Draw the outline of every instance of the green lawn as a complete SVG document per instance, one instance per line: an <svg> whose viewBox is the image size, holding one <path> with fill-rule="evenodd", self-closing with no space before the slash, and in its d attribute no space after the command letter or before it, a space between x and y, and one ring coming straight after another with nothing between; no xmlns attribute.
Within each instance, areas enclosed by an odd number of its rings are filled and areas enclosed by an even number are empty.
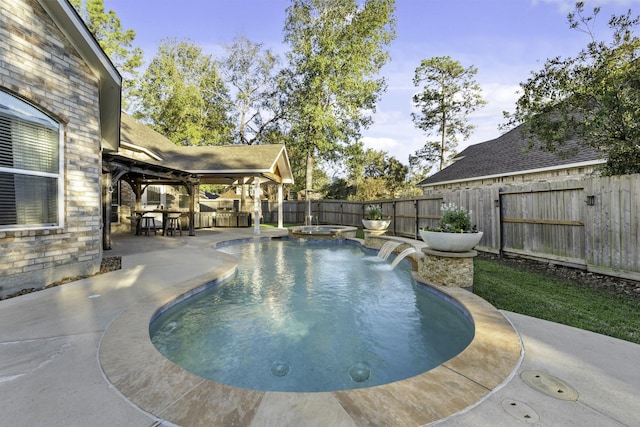
<svg viewBox="0 0 640 427"><path fill-rule="evenodd" d="M607 291L582 286L569 280L545 275L521 269L517 269L491 261L476 259L474 263L474 292L498 308L587 330L633 342L640 344L640 299L614 294Z"/></svg>
<svg viewBox="0 0 640 427"><path fill-rule="evenodd" d="M261 222L260 227L265 228L277 228L277 223L262 223ZM298 225L300 224L297 224L283 223L283 227L285 228Z"/></svg>

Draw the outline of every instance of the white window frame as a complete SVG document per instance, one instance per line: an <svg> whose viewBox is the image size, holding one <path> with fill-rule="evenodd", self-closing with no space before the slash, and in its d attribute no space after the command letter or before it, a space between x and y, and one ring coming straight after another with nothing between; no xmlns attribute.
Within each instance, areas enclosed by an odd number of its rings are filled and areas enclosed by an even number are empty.
<svg viewBox="0 0 640 427"><path fill-rule="evenodd" d="M0 231L25 231L34 230L57 229L64 228L65 224L64 218L65 206L64 188L65 184L64 179L64 128L62 124L32 104L19 97L0 89L0 106L6 114L14 116L20 119L28 121L35 124L47 122L50 128L58 127L58 172L54 173L20 169L0 166L0 172L17 175L52 178L57 180L57 217L55 223L31 225L27 224L0 225ZM10 105L3 105L6 103Z"/></svg>

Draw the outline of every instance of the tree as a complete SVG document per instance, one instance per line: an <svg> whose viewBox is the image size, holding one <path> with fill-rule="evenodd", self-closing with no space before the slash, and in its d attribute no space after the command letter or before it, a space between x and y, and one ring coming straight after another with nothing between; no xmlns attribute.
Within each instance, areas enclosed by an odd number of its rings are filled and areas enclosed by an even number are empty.
<svg viewBox="0 0 640 427"><path fill-rule="evenodd" d="M573 13L567 15L570 28L585 32L590 36L591 42L574 57L563 59L559 57L546 60L543 70L533 73L529 79L521 85L522 94L518 100L514 114L505 113L508 128L522 124L522 133L529 141L529 146L539 145L542 149L562 155L568 154L564 145L571 140L601 150L606 158L606 163L600 170L605 175L640 173L640 40L632 31L640 21L640 17L632 18L630 9L625 15L611 17L608 25L612 31L612 40L608 43L596 40L591 26L600 9L594 8L592 16L584 16L584 2L577 2Z"/></svg>
<svg viewBox="0 0 640 427"><path fill-rule="evenodd" d="M428 172L431 168L432 165L435 160L431 160L430 163L427 163L419 157L421 150L417 150L415 155L409 155L409 165L407 177L407 187L410 194L404 194L407 195L419 195L423 193L417 186L421 181L428 177Z"/></svg>
<svg viewBox="0 0 640 427"><path fill-rule="evenodd" d="M394 157L389 155L386 151L373 150L369 148L365 150L363 163L364 181L358 188L357 194L364 194L372 180L378 180L382 182L382 186L375 198L394 198L405 183L406 176L409 169Z"/></svg>
<svg viewBox="0 0 640 427"><path fill-rule="evenodd" d="M235 93L231 106L234 112L236 125L236 140L240 143L250 145L264 141L265 136L277 128L278 122L283 118L285 111L285 105L281 83L282 74L278 71L279 59L270 49L264 49L262 44L252 42L243 36L237 36L231 46L227 46L227 56L221 63L221 71L227 83L231 86Z"/></svg>
<svg viewBox="0 0 640 427"><path fill-rule="evenodd" d="M436 164L440 158L440 142L436 141L432 141L426 143L423 147L415 151L413 155L409 155L409 164L411 169L422 175L427 175L423 171L429 171L435 163Z"/></svg>
<svg viewBox="0 0 640 427"><path fill-rule="evenodd" d="M439 142L429 142L420 150L416 151L415 156L429 163L434 157L439 164L440 171L444 166L447 154L453 152L457 146L459 134L465 139L469 137L474 127L467 119L470 114L486 103L482 98L481 89L474 79L478 69L472 66L465 68L457 61L448 56L425 59L416 69L413 81L416 88L423 84L422 91L413 96L413 105L419 109L419 113L412 113L412 119L415 125L428 135L437 134L441 137Z"/></svg>
<svg viewBox="0 0 640 427"><path fill-rule="evenodd" d="M291 110L288 115L290 143L300 147L296 151L305 155L306 169L305 186L309 189L313 188L313 174L315 158L335 159L349 142L359 139L360 131L371 123L370 112L375 111L375 103L385 87L384 79L378 76L378 72L389 56L385 48L394 37L394 0L366 0L360 3L353 0L292 0L292 5L288 7L285 28L285 40L291 47L288 57L291 66L288 93Z"/></svg>
<svg viewBox="0 0 640 427"><path fill-rule="evenodd" d="M82 18L89 30L94 36L104 51L117 68L123 78L123 105L125 109L132 104L132 91L137 83L138 71L143 62L143 52L141 48L132 46L136 35L133 29L123 30L120 20L113 10L105 11L103 0L69 0Z"/></svg>
<svg viewBox="0 0 640 427"><path fill-rule="evenodd" d="M344 165L348 171L348 183L350 199L361 200L371 200L397 197L405 185L406 176L409 169L394 157L388 155L387 151L375 150L369 148L365 149L361 141L350 146L346 152L346 157L344 161Z"/></svg>
<svg viewBox="0 0 640 427"><path fill-rule="evenodd" d="M227 90L210 55L203 54L201 48L189 41L171 39L162 41L155 56L142 77L138 95L140 102L140 110L136 113L136 117L145 121L154 129L179 145L213 145L230 142L233 126L226 113L230 103Z"/></svg>
<svg viewBox="0 0 640 427"><path fill-rule="evenodd" d="M325 199L334 200L347 200L351 198L354 194L354 190L345 177L336 177L330 181L323 189Z"/></svg>

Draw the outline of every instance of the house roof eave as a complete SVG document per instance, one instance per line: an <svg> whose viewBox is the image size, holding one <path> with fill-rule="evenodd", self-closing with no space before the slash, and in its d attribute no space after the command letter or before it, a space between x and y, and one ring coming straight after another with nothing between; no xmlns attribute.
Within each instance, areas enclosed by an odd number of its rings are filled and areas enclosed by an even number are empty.
<svg viewBox="0 0 640 427"><path fill-rule="evenodd" d="M541 168L495 174L492 175L478 176L428 183L419 183L417 186L422 188L453 184L464 182L484 180L485 179L493 179L508 176L520 175L545 172L557 170L570 169L589 166L596 166L605 163L606 161L602 159L594 160L573 163Z"/></svg>
<svg viewBox="0 0 640 427"><path fill-rule="evenodd" d="M132 151L136 151L147 155L151 158L157 161L161 161L163 160L161 156L160 156L154 152L144 147L143 147L123 141L121 141L120 144L122 148L124 148L128 149Z"/></svg>
<svg viewBox="0 0 640 427"><path fill-rule="evenodd" d="M71 4L66 0L38 0L39 3L86 62L99 79L99 94L102 147L107 151L117 151L120 137L120 118L122 78L118 71Z"/></svg>

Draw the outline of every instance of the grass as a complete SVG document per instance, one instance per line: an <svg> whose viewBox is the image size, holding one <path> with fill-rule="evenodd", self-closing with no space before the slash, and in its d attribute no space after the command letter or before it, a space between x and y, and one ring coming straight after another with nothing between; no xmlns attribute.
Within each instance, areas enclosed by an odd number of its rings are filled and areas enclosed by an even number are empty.
<svg viewBox="0 0 640 427"><path fill-rule="evenodd" d="M568 280L521 269L517 269L499 263L477 259L474 263L474 292L495 306L500 309L555 322L640 344L640 300L633 297L615 294L604 290L589 288Z"/></svg>
<svg viewBox="0 0 640 427"><path fill-rule="evenodd" d="M278 224L276 223L260 223L260 227L263 228L277 228ZM298 225L300 224L283 223L283 227L285 228Z"/></svg>

